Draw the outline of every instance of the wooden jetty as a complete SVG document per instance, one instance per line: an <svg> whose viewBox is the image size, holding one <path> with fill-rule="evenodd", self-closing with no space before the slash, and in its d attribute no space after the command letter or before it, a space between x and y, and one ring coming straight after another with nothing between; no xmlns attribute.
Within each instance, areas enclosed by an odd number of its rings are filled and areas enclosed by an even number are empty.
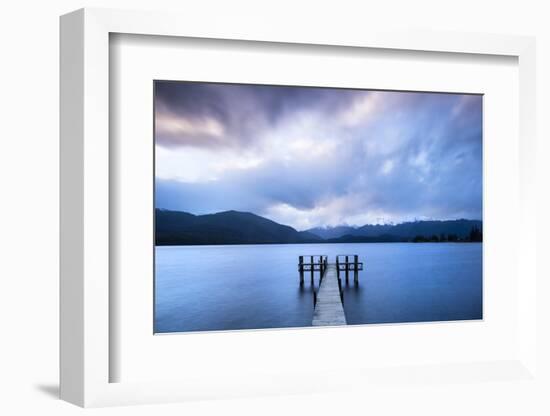
<svg viewBox="0 0 550 416"><path fill-rule="evenodd" d="M346 280L346 284L349 284L349 276L352 271L354 275L354 284L358 285L359 279L359 271L363 270L363 263L359 261L358 255L337 255L335 263L328 263L328 258L324 255L311 255L309 256L300 256L298 265L300 276L300 285L304 286L304 273L309 272L311 279L311 286L313 290L314 306L314 312L312 322L312 326L327 326L346 325L347 323L343 303L342 274ZM319 290L315 291L314 273L319 271ZM310 261L305 263L304 258Z"/></svg>

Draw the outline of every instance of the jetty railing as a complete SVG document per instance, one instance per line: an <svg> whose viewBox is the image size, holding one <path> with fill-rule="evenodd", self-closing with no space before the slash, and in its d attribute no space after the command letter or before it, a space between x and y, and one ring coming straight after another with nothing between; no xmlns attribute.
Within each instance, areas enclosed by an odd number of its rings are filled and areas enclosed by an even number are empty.
<svg viewBox="0 0 550 416"><path fill-rule="evenodd" d="M336 255L336 266L337 276L340 280L340 272L345 272L345 278L347 285L349 282L349 275L353 270L354 276L354 283L358 284L359 272L363 270L363 263L359 261L359 255Z"/></svg>
<svg viewBox="0 0 550 416"><path fill-rule="evenodd" d="M325 255L309 255L305 256L301 255L303 256L299 256L299 262L298 267L300 278L300 285L304 285L304 275L306 272L310 272L311 283L313 286L314 282L314 276L315 272L319 272L319 283L321 283L324 273L328 266L328 257Z"/></svg>

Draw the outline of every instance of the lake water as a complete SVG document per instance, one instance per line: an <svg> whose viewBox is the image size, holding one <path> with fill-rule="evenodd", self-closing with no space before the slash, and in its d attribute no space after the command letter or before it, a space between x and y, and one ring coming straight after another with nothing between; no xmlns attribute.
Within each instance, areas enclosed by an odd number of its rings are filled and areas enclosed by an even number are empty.
<svg viewBox="0 0 550 416"><path fill-rule="evenodd" d="M310 326L313 313L312 287L307 272L304 286L300 287L297 265L299 255L321 254L328 255L329 262L334 262L336 254L358 254L365 267L359 275L359 284L354 286L352 274L349 285L344 285L344 308L348 324L365 324L482 319L482 245L477 243L364 243L360 244L294 244L272 245L186 246L156 246L155 307L155 332L170 332L294 327ZM318 285L318 272L314 283Z"/></svg>

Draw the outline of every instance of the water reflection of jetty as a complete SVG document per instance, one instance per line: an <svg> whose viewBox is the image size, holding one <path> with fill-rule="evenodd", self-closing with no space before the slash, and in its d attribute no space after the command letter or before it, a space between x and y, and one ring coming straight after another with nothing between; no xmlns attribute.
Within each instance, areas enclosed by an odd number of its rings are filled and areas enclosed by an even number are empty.
<svg viewBox="0 0 550 416"><path fill-rule="evenodd" d="M305 281L305 274L309 274L314 298L314 312L312 322L312 326L324 326L347 325L343 304L344 301L342 283L343 278L347 286L349 283L350 275L353 271L354 284L359 285L359 271L363 270L363 263L359 261L358 255L337 255L334 263L329 263L327 255L310 255L308 256L299 256L299 262L298 266L300 278L300 285L303 286ZM319 279L319 288L317 292L315 289L315 274L318 273Z"/></svg>

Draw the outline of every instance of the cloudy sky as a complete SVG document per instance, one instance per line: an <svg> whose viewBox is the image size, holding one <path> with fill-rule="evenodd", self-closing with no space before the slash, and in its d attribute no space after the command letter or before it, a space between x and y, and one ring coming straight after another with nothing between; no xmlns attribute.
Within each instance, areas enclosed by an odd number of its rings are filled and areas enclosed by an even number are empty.
<svg viewBox="0 0 550 416"><path fill-rule="evenodd" d="M301 230L316 226L353 225L409 221L416 219L482 219L482 97L478 95L444 94L247 85L156 81L155 89L156 207L201 214L232 210L252 212Z"/></svg>

